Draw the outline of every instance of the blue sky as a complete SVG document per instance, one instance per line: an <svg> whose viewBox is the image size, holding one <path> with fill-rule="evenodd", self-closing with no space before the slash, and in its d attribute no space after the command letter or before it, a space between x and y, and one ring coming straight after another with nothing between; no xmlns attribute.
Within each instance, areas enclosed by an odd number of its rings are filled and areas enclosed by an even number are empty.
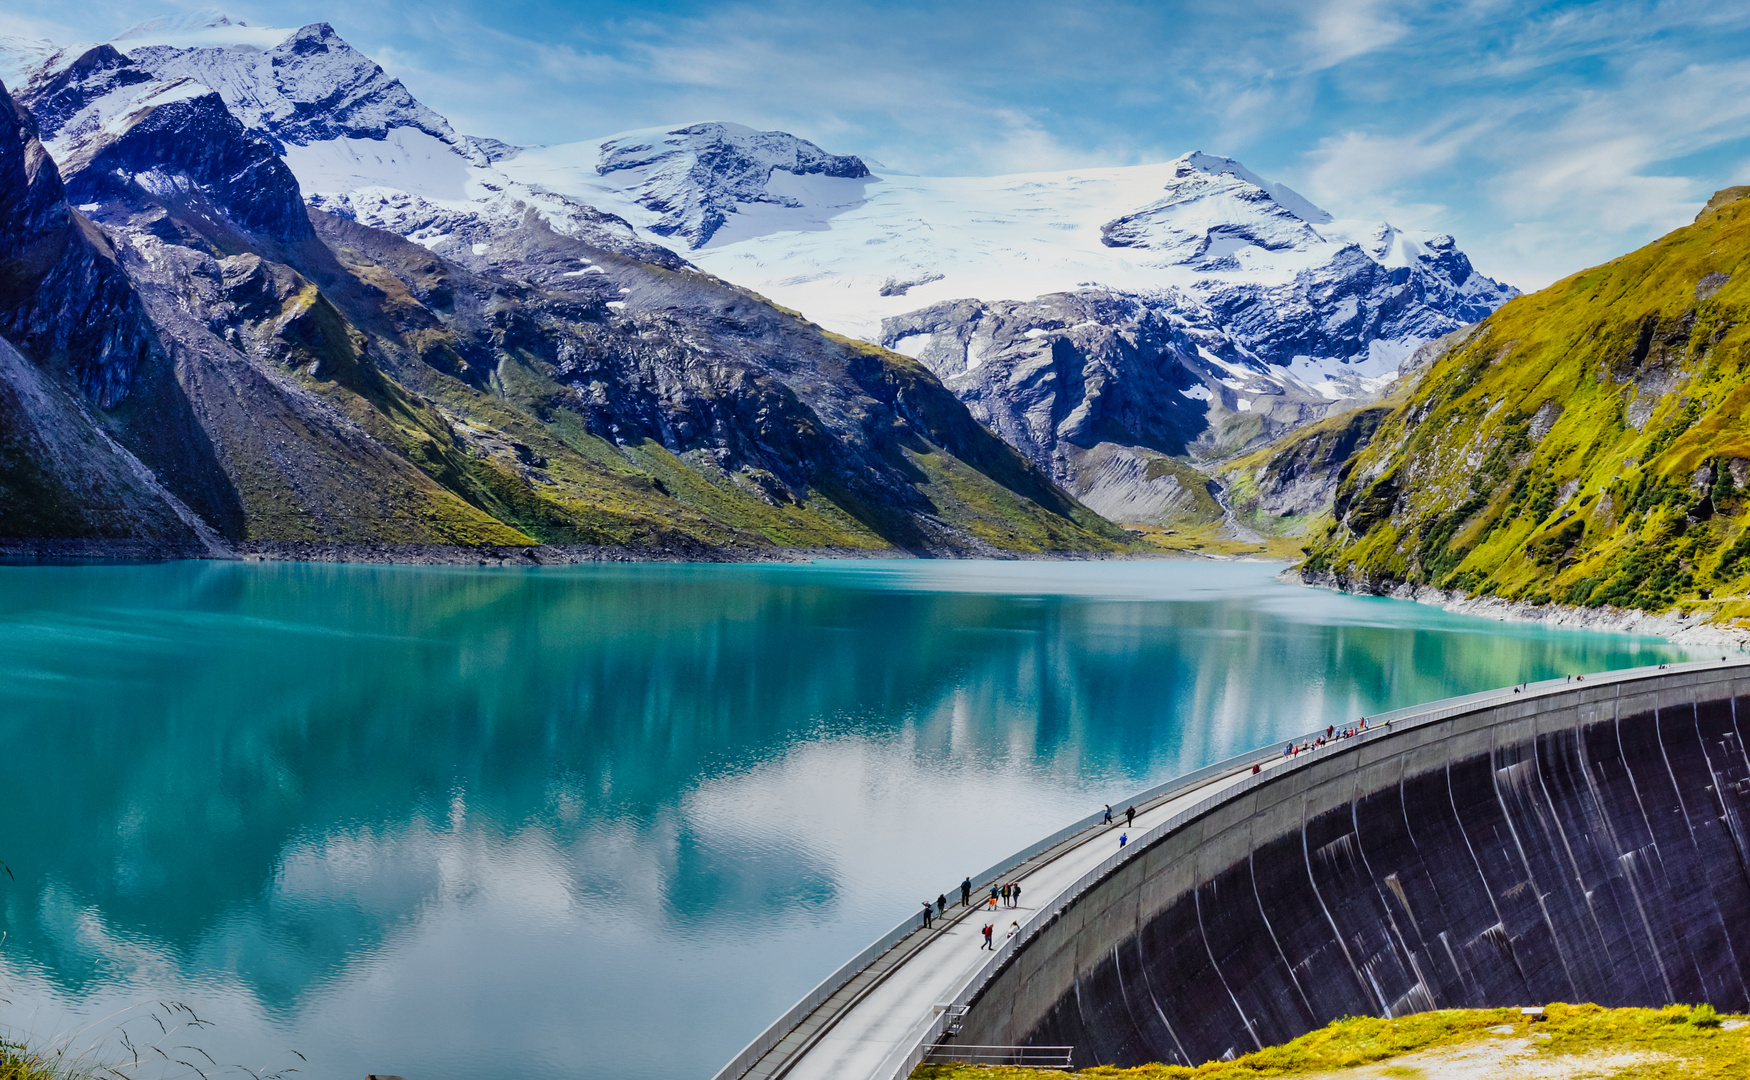
<svg viewBox="0 0 1750 1080"><path fill-rule="evenodd" d="M251 22L288 26L325 20L463 130L529 144L567 141L660 124L722 119L798 133L835 152L860 154L913 173L987 174L1163 160L1195 148L1239 158L1260 174L1286 181L1340 216L1365 216L1454 233L1484 271L1529 288L1615 256L1689 220L1713 189L1750 180L1750 5L1725 3L1374 2L1370 0L1033 3L1029 0L891 3L569 2L558 0L235 0L224 9ZM8 0L0 33L99 40L182 6L141 0Z"/></svg>

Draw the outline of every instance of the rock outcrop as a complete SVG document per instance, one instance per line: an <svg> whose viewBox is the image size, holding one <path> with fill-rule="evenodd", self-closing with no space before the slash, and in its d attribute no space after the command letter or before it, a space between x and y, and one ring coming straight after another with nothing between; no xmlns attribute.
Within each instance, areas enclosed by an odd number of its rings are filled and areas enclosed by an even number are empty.
<svg viewBox="0 0 1750 1080"><path fill-rule="evenodd" d="M707 245L732 214L762 204L798 208L802 201L773 184L774 173L781 171L791 177L819 176L855 180L871 176L866 166L857 156L828 154L812 143L782 132L760 132L737 124L705 123L671 130L618 137L604 142L595 171L629 190L635 202L659 216L646 227L657 235L679 237L693 250Z"/></svg>

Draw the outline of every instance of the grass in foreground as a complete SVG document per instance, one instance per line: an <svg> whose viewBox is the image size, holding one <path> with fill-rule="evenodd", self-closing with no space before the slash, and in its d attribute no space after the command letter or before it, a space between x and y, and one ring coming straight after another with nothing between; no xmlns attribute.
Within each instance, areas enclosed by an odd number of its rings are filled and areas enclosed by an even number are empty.
<svg viewBox="0 0 1750 1080"><path fill-rule="evenodd" d="M0 1080L69 1080L65 1070L57 1068L55 1062L48 1061L17 1043L0 1043Z"/></svg>
<svg viewBox="0 0 1750 1080"><path fill-rule="evenodd" d="M924 1065L913 1072L913 1080L1048 1080L1066 1076L1160 1080L1252 1080L1256 1078L1311 1076L1376 1064L1386 1067L1375 1075L1438 1080L1439 1070L1431 1067L1422 1052L1461 1047L1505 1037L1531 1038L1539 1061L1572 1056L1593 1058L1573 1075L1624 1080L1721 1080L1744 1077L1750 1070L1750 1024L1717 1015L1710 1006L1606 1009L1598 1005L1548 1005L1545 1020L1527 1022L1516 1009L1442 1010L1389 1020L1369 1017L1342 1019L1293 1041L1226 1062L1211 1062L1198 1066L1147 1065L1129 1069L1101 1066L1069 1074L1050 1070L960 1065ZM1645 1054L1649 1061L1597 1069L1596 1054ZM1414 1054L1420 1057L1416 1065L1392 1066L1391 1061Z"/></svg>
<svg viewBox="0 0 1750 1080"><path fill-rule="evenodd" d="M55 1056L35 1053L23 1044L0 1040L0 1080L89 1080L94 1070L78 1067Z"/></svg>

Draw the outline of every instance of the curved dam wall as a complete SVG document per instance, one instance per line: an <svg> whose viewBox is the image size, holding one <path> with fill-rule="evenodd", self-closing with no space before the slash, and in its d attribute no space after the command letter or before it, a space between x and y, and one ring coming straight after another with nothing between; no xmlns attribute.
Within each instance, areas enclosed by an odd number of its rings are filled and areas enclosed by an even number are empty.
<svg viewBox="0 0 1750 1080"><path fill-rule="evenodd" d="M1737 664L1610 676L1437 719L1409 720L1329 748L1193 818L1120 864L1046 923L977 993L956 1042L1075 1046L1074 1064L1198 1063L1288 1040L1345 1015L1393 1015L1435 1008L1536 1004L1559 1000L1636 1006L1707 1001L1726 1012L1750 1007L1750 669Z"/></svg>

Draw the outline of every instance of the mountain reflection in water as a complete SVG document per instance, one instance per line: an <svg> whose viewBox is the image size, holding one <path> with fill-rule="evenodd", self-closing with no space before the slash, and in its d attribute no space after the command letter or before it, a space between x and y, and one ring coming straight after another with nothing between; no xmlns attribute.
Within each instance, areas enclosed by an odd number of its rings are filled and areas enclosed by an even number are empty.
<svg viewBox="0 0 1750 1080"><path fill-rule="evenodd" d="M0 751L9 767L0 795L0 855L17 876L1 882L5 1024L40 1037L70 1031L133 1003L175 998L216 1024L195 1038L214 1056L259 1068L300 1064L309 1077L391 1072L431 1080L705 1077L805 990L925 898L1098 805L1235 752L1386 708L1534 678L1681 658L1681 650L1647 639L1482 622L1407 603L1338 596L1279 584L1266 564L873 563L767 567L647 566L525 570L254 564L0 566Z"/></svg>

